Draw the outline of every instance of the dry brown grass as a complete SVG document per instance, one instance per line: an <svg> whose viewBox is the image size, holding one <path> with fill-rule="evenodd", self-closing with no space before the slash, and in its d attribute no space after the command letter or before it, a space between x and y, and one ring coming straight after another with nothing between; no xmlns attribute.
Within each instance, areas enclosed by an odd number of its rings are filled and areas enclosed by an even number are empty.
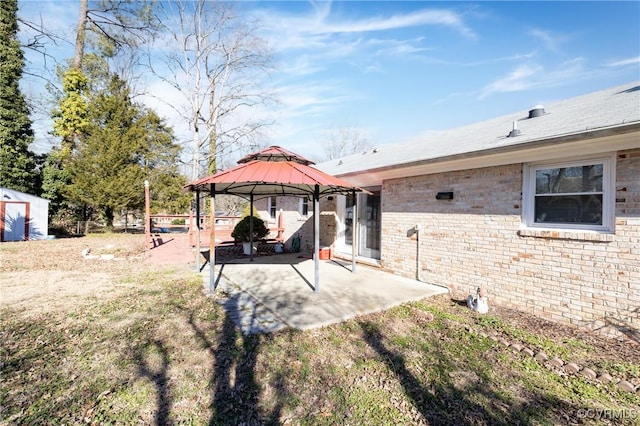
<svg viewBox="0 0 640 426"><path fill-rule="evenodd" d="M629 414L621 422L632 425L631 413L639 414L640 396L553 371L480 335L493 330L579 363L594 362L632 380L640 380L640 350L503 309L489 316L478 316L444 296L419 302L316 330L301 331L289 330L271 335L243 336L218 304L203 295L201 278L184 266L151 264L145 261L142 235L112 235L63 240L0 244L1 332L2 341L1 424L423 424L549 424L610 422L605 418L578 418L583 409L606 408ZM94 255L110 254L122 260L84 259L81 251L88 246Z"/></svg>

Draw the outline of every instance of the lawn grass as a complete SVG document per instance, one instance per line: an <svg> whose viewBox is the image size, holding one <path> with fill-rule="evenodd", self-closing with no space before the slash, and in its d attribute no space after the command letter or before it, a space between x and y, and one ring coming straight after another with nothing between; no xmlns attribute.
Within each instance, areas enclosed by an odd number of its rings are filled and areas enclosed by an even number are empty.
<svg viewBox="0 0 640 426"><path fill-rule="evenodd" d="M624 409L640 415L638 394L620 392L614 385L601 385L576 376L562 375L539 364L533 358L512 351L480 334L491 328L546 349L551 354L566 355L576 350L589 353L589 346L578 340L554 341L539 333L504 324L498 317L476 315L444 296L420 301L320 329L305 331L288 330L266 335L242 335L220 305L203 295L201 278L194 273L182 270L135 268L113 276L118 293L107 298L89 297L70 307L41 315L4 305L1 314L2 367L0 424L216 424L387 425L410 424L596 424L603 419L578 417L586 409ZM605 364L631 375L638 375L638 365L620 359ZM636 418L616 419L616 423L633 424Z"/></svg>

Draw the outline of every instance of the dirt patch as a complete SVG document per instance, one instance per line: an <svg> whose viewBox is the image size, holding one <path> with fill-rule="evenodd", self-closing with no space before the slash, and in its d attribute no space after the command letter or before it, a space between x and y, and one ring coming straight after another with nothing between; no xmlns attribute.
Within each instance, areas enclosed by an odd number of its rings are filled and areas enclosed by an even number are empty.
<svg viewBox="0 0 640 426"><path fill-rule="evenodd" d="M472 371L454 371L449 373L453 386L457 389L461 391L471 389L480 385L481 381L480 377L476 373Z"/></svg>
<svg viewBox="0 0 640 426"><path fill-rule="evenodd" d="M6 305L34 316L53 310L65 309L69 304L79 304L83 298L98 297L112 297L116 292L111 275L105 272L86 273L63 271L29 271L30 277L25 277L25 272L11 272L3 273L0 282L2 289L2 306Z"/></svg>
<svg viewBox="0 0 640 426"><path fill-rule="evenodd" d="M556 342L576 345L572 355L579 356L582 348L588 353L588 357L592 362L603 360L625 360L629 362L640 364L640 344L631 339L623 338L609 338L583 328L556 323L511 309L495 307L491 313L501 318L504 322L533 334L539 334L542 330L545 337Z"/></svg>
<svg viewBox="0 0 640 426"><path fill-rule="evenodd" d="M144 250L144 235L137 234L114 234L52 240L0 243L0 290L2 295L0 303L0 307L22 312L26 317L33 317L48 312L74 309L81 305L84 300L95 298L107 300L116 297L129 286L122 280L133 273L143 273L150 268L149 254Z"/></svg>

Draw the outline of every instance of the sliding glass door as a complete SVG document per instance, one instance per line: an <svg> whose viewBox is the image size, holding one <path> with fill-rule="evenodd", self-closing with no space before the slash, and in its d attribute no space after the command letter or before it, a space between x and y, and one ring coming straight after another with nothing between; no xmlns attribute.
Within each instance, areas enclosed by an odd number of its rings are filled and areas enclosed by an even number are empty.
<svg viewBox="0 0 640 426"><path fill-rule="evenodd" d="M356 226L357 238L357 255L360 256L375 259L380 259L381 202L379 190L374 192L370 190L372 194L358 194L357 212L354 216L353 200L351 197L345 197L338 205L338 214L341 219L342 225L339 234L339 243L343 251L351 253L353 241L353 226Z"/></svg>

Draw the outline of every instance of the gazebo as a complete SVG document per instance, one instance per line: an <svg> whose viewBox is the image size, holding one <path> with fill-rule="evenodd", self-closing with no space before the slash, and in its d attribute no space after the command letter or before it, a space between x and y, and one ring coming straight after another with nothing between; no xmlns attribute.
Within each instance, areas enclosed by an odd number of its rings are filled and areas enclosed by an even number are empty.
<svg viewBox="0 0 640 426"><path fill-rule="evenodd" d="M278 146L272 146L261 151L247 155L238 161L238 166L191 182L185 188L196 193L198 200L202 191L210 194L210 209L211 219L209 253L210 280L209 287L212 292L215 288L215 195L226 194L248 198L252 210L255 197L278 196L309 196L313 201L315 278L314 283L314 292L319 291L319 202L320 198L335 194L352 195L355 201L355 193L364 191L343 180L327 174L312 167L313 162ZM354 226L353 233L352 272L356 271L356 234ZM199 203L196 203L196 217L200 216ZM200 253L198 234L198 243L197 257ZM198 222L197 229L199 235L200 229Z"/></svg>

